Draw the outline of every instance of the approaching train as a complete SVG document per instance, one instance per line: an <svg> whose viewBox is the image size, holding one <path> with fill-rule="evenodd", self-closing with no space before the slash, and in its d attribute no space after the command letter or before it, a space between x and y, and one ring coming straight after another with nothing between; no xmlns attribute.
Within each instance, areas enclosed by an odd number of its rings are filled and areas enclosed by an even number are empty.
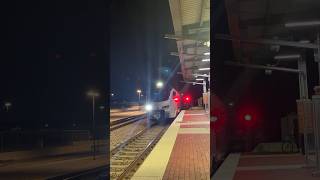
<svg viewBox="0 0 320 180"><path fill-rule="evenodd" d="M174 118L178 115L181 110L181 97L179 92L173 88L173 89L170 90L169 95L165 96L164 96L158 101L150 102L146 104L145 108L149 115L151 119L157 120L160 121L165 121L166 119L170 119Z"/></svg>

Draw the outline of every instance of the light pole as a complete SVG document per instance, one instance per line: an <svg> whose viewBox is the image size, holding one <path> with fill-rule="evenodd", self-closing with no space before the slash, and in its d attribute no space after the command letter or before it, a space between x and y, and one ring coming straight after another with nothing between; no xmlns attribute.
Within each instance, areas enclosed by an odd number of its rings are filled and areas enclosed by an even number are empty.
<svg viewBox="0 0 320 180"><path fill-rule="evenodd" d="M99 95L99 93L94 91L90 91L86 94L91 97L92 97L92 128L93 144L93 158L95 161L96 151L96 140L95 125L95 97L98 97Z"/></svg>
<svg viewBox="0 0 320 180"><path fill-rule="evenodd" d="M12 103L10 102L5 102L4 105L6 109L7 113L9 110L9 109L12 105Z"/></svg>
<svg viewBox="0 0 320 180"><path fill-rule="evenodd" d="M140 89L137 90L138 96L138 104L140 110L140 102L142 90Z"/></svg>

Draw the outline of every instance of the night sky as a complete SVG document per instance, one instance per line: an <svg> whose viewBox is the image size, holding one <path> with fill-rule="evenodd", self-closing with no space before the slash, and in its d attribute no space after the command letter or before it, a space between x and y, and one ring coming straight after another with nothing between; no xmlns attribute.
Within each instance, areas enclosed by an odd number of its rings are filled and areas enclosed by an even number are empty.
<svg viewBox="0 0 320 180"><path fill-rule="evenodd" d="M133 101L137 101L137 96L136 89L141 88L144 94L150 87L150 92L154 92L155 81L161 79L165 81L170 80L167 84L179 89L181 85L179 82L181 78L177 77L176 72L180 71L179 58L169 55L170 52L177 52L176 43L175 41L162 38L167 34L174 33L168 1L164 0L116 0L112 5L112 14L110 40L111 80L110 89L115 94L114 99ZM168 69L168 73L164 70Z"/></svg>
<svg viewBox="0 0 320 180"><path fill-rule="evenodd" d="M10 127L18 127L35 128L48 124L50 128L70 128L74 122L81 129L88 129L91 122L91 100L85 93L92 88L98 90L101 94L96 105L106 105L106 96L108 88L108 71L106 39L108 21L107 16L108 8L106 2L102 0L94 1L59 1L12 1L1 5L2 28L1 41L2 46L0 71L1 75L0 101L1 105L0 114L1 130ZM99 124L105 124L104 114L98 112L97 120ZM6 100L12 102L9 112L5 112L3 104Z"/></svg>

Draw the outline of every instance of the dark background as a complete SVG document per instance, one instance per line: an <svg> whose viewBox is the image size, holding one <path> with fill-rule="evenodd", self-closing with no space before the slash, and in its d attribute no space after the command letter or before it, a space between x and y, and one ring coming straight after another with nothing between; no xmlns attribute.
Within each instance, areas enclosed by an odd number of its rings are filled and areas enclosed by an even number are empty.
<svg viewBox="0 0 320 180"><path fill-rule="evenodd" d="M107 1L100 0L70 1L57 0L53 1L20 1L1 2L1 39L0 84L0 129L6 129L15 127L26 128L38 128L48 124L49 128L70 129L74 123L81 129L91 129L91 100L86 94L89 89L96 89L101 94L96 105L106 107L106 96L108 89L108 42L108 5ZM97 123L101 125L106 125L106 110L98 112ZM4 109L5 100L13 103L8 113Z"/></svg>
<svg viewBox="0 0 320 180"><path fill-rule="evenodd" d="M232 46L231 41L215 40L213 34L229 34L228 20L223 0L213 0L212 13L212 26L213 32L211 35L213 43L212 55L214 60L211 66L215 70L211 72L212 80L211 88L213 93L217 95L227 106L229 102L234 102L234 106L232 107L230 112L234 112L235 116L230 116L230 126L225 128L231 129L231 138L238 137L234 133L243 130L238 122L240 118L237 113L246 109L247 113L253 114L257 114L259 119L259 124L251 128L261 136L264 142L271 141L281 141L281 118L292 112L296 113L296 99L299 99L299 91L298 76L294 74L273 71L272 75L266 75L263 70L245 69L246 68L226 66L223 63L230 60L234 61ZM317 80L317 68L314 61L313 52L309 50L305 52L307 62L308 74L309 95L310 99L313 93L313 88L316 84ZM297 68L295 64L292 68Z"/></svg>

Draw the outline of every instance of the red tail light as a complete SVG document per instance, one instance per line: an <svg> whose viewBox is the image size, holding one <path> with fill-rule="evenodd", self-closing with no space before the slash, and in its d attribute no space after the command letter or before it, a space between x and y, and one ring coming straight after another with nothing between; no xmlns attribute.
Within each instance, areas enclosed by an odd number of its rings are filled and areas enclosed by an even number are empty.
<svg viewBox="0 0 320 180"><path fill-rule="evenodd" d="M176 102L179 102L180 98L179 100L179 97L175 97L172 99Z"/></svg>

